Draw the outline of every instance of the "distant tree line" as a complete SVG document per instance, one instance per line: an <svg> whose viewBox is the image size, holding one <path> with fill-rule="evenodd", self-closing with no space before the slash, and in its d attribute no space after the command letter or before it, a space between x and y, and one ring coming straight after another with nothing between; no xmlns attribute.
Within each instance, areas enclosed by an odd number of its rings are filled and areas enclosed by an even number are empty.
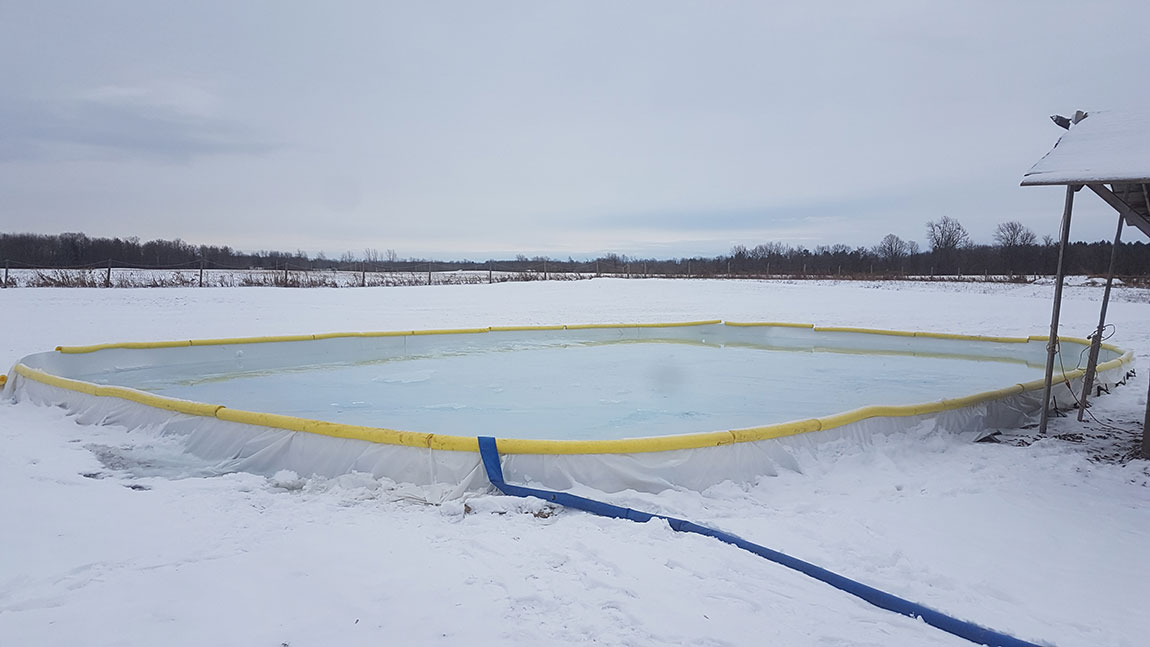
<svg viewBox="0 0 1150 647"><path fill-rule="evenodd" d="M394 250L365 249L361 255L346 251L339 258L277 251L242 252L227 246L193 245L178 239L141 242L138 238L100 238L78 233L56 234L0 233L0 263L13 267L56 268L103 267L110 263L118 267L267 269L373 271L438 271L495 269L499 271L573 272L623 275L718 276L899 276L988 275L1019 277L1055 273L1058 245L1049 235L1040 240L1031 230L1014 221L1000 223L993 234L994 244L973 244L964 226L950 217L926 223L927 250L892 233L871 246L821 245L813 248L774 241L749 246L735 245L726 256L659 259L606 254L592 260L557 259L541 256L501 259L450 261L416 258L400 259ZM1094 275L1106 272L1110 257L1110 242L1072 242L1067 249L1066 273ZM1146 242L1122 243L1115 272L1122 276L1150 276L1150 256Z"/></svg>

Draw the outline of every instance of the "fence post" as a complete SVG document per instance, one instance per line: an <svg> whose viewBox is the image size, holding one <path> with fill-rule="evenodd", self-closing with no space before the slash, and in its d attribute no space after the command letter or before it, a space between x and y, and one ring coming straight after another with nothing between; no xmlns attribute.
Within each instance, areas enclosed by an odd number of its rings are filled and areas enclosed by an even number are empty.
<svg viewBox="0 0 1150 647"><path fill-rule="evenodd" d="M361 263L361 287L366 287L366 263Z"/></svg>
<svg viewBox="0 0 1150 647"><path fill-rule="evenodd" d="M544 279L545 281L549 280L548 271L547 261L545 259L543 262L543 267Z"/></svg>
<svg viewBox="0 0 1150 647"><path fill-rule="evenodd" d="M595 262L595 272L596 276L600 276L600 271L599 262L597 259Z"/></svg>
<svg viewBox="0 0 1150 647"><path fill-rule="evenodd" d="M644 273L644 278L649 278L648 268L648 264L644 261L644 270L643 275Z"/></svg>
<svg viewBox="0 0 1150 647"><path fill-rule="evenodd" d="M428 262L427 281L427 285L432 285L432 264Z"/></svg>
<svg viewBox="0 0 1150 647"><path fill-rule="evenodd" d="M687 266L687 277L690 278L692 274L692 269L691 262L689 259Z"/></svg>
<svg viewBox="0 0 1150 647"><path fill-rule="evenodd" d="M5 259L4 279L3 283L1 287L8 287L9 278L10 260Z"/></svg>
<svg viewBox="0 0 1150 647"><path fill-rule="evenodd" d="M108 261L105 282L105 287L111 287L111 281L112 261L110 258Z"/></svg>
<svg viewBox="0 0 1150 647"><path fill-rule="evenodd" d="M491 284L493 283L492 263L489 261L487 265L488 265L488 283Z"/></svg>
<svg viewBox="0 0 1150 647"><path fill-rule="evenodd" d="M201 258L200 262L199 273L199 287L203 288L203 283L205 263L205 259Z"/></svg>
<svg viewBox="0 0 1150 647"><path fill-rule="evenodd" d="M289 277L288 270L289 266L286 260L284 266L284 276L283 283L284 287L288 287L288 281Z"/></svg>

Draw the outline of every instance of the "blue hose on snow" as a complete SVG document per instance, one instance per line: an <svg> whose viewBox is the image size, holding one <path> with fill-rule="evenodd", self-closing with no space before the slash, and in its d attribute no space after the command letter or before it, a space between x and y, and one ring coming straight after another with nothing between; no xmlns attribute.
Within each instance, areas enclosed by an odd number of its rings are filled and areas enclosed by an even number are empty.
<svg viewBox="0 0 1150 647"><path fill-rule="evenodd" d="M850 579L815 565L743 539L738 536L681 519L643 512L570 494L508 484L504 480L496 442L493 437L478 437L479 448L483 464L490 482L505 495L538 498L561 505L586 511L602 516L644 522L656 518L665 520L673 530L707 536L735 546L802 573L866 601L880 608L921 620L934 627L977 644L995 647L1040 647L1034 644L951 616Z"/></svg>

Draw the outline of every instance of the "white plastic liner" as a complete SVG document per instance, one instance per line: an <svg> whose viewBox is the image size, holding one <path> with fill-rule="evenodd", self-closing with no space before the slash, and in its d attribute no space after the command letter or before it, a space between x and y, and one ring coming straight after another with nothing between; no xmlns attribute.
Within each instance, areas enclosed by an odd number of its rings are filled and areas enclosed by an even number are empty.
<svg viewBox="0 0 1150 647"><path fill-rule="evenodd" d="M170 412L122 399L89 395L32 380L13 372L4 390L6 398L65 408L83 424L120 425L130 430L178 439L185 451L213 465L219 472L244 471L271 476L280 470L329 477L356 471L418 485L437 485L446 498L489 487L477 452L436 450L339 438ZM1031 391L966 407L924 415L868 418L830 429L770 439L691 449L617 454L503 454L504 471L508 481L566 490L579 483L607 492L630 490L657 492L672 487L703 489L724 481L747 482L798 466L793 455L809 445L843 439L864 443L870 436L938 427L973 439L990 430L1016 428L1038 421L1041 392ZM311 341L145 349L111 349L79 354L45 353L30 356L21 363L65 377L88 379L127 370L148 370L162 364L207 371L237 365L249 370L297 365L302 360L331 361L342 353L363 352L365 344L383 352L423 352L523 338L524 332L330 339ZM688 328L632 328L549 331L539 339L599 339L630 335L649 338L709 340L715 343L769 343L773 345L815 348L822 344L881 352L976 354L1033 362L1042 358L1045 342L973 342L969 340L819 331L808 328L697 326ZM1054 384L1054 403L1063 410L1073 405L1081 380ZM1095 383L1109 388L1125 378L1125 365L1100 372ZM1115 351L1103 348L1102 361L1119 357Z"/></svg>

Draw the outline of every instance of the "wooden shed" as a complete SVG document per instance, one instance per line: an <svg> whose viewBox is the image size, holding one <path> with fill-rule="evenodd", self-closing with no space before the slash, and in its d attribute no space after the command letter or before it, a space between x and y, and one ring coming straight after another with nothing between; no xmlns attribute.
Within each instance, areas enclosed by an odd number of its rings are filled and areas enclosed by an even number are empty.
<svg viewBox="0 0 1150 647"><path fill-rule="evenodd" d="M1077 111L1072 117L1052 116L1054 122L1067 130L1051 150L1024 175L1022 186L1064 186L1066 194L1060 234L1060 243L1045 377L1044 406L1039 433L1045 433L1050 411L1050 395L1055 359L1058 349L1058 327L1064 277L1063 261L1068 240L1075 195L1084 187L1110 205L1118 214L1113 250L1097 328L1093 337L1094 342L1088 363L1086 380L1079 404L1079 420L1085 410L1097 357L1097 351L1106 321L1106 312L1113 279L1114 263L1121 239L1123 225L1130 225L1150 237L1150 109L1122 110ZM1150 424L1150 396L1143 427L1142 456L1150 459L1150 435L1145 431Z"/></svg>

